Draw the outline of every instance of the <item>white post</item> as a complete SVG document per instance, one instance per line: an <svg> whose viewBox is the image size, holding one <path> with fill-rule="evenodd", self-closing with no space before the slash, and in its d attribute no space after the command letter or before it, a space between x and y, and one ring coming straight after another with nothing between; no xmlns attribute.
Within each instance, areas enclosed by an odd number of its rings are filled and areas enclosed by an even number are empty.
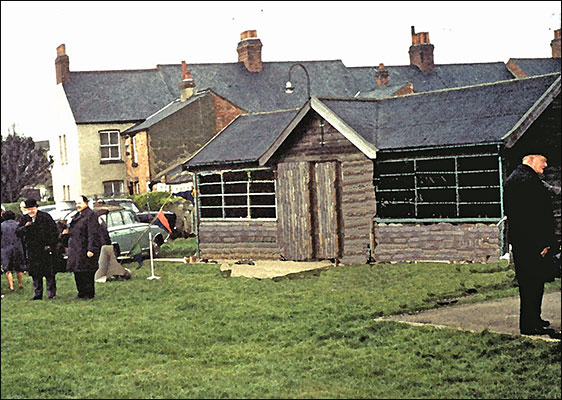
<svg viewBox="0 0 562 400"><path fill-rule="evenodd" d="M154 269L153 254L153 250L152 246L153 246L152 238L152 234L149 230L149 247L150 257L151 269L152 275L146 279L150 280L155 279L160 279L160 277L154 275Z"/></svg>

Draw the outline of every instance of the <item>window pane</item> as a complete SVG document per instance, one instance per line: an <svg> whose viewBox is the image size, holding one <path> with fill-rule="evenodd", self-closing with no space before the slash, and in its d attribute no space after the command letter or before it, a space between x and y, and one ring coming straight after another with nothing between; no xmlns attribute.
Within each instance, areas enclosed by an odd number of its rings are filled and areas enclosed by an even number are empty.
<svg viewBox="0 0 562 400"><path fill-rule="evenodd" d="M200 193L201 195L212 194L221 194L222 192L221 185L220 183L218 184L208 184L200 185Z"/></svg>
<svg viewBox="0 0 562 400"><path fill-rule="evenodd" d="M420 189L417 193L419 202L456 202L456 193L455 189Z"/></svg>
<svg viewBox="0 0 562 400"><path fill-rule="evenodd" d="M221 178L220 174L216 173L218 174L211 174L199 175L199 182L202 183L221 182Z"/></svg>
<svg viewBox="0 0 562 400"><path fill-rule="evenodd" d="M443 186L455 186L455 174L424 174L416 176L418 186L428 187Z"/></svg>
<svg viewBox="0 0 562 400"><path fill-rule="evenodd" d="M452 218L457 216L455 204L439 204L437 205L418 205L418 218Z"/></svg>
<svg viewBox="0 0 562 400"><path fill-rule="evenodd" d="M201 196L200 198L200 202L201 206L221 206L222 204L222 196L218 196L206 197Z"/></svg>
<svg viewBox="0 0 562 400"><path fill-rule="evenodd" d="M382 176L379 186L380 189L395 189L414 188L414 176L392 176L388 177Z"/></svg>
<svg viewBox="0 0 562 400"><path fill-rule="evenodd" d="M201 217L204 218L222 218L222 209L220 208L201 208Z"/></svg>
<svg viewBox="0 0 562 400"><path fill-rule="evenodd" d="M451 158L447 158L445 159L418 160L416 166L416 170L420 172L434 172L455 171L455 160Z"/></svg>
<svg viewBox="0 0 562 400"><path fill-rule="evenodd" d="M459 186L488 186L499 185L499 176L498 172L488 172L484 173L467 173L459 174Z"/></svg>
<svg viewBox="0 0 562 400"><path fill-rule="evenodd" d="M132 213L128 211L122 211L123 220L125 224L132 224L136 222L134 217Z"/></svg>
<svg viewBox="0 0 562 400"><path fill-rule="evenodd" d="M256 181L267 180L273 181L274 179L274 175L272 170L254 170L256 171L251 171L251 177L252 181Z"/></svg>
<svg viewBox="0 0 562 400"><path fill-rule="evenodd" d="M247 205L247 196L225 196L224 201L226 206L237 205L243 205L241 206Z"/></svg>
<svg viewBox="0 0 562 400"><path fill-rule="evenodd" d="M250 198L250 203L252 206L257 205L275 205L275 195L273 194L271 195L251 195Z"/></svg>
<svg viewBox="0 0 562 400"><path fill-rule="evenodd" d="M466 217L485 218L483 217L491 218L495 217L499 218L501 211L499 203L497 204L476 204L460 205L460 217Z"/></svg>
<svg viewBox="0 0 562 400"><path fill-rule="evenodd" d="M251 211L251 218L275 218L276 214L275 207L252 207L250 213Z"/></svg>
<svg viewBox="0 0 562 400"><path fill-rule="evenodd" d="M248 179L248 172L246 171L240 171L236 172L227 172L223 174L223 178L224 182L232 182L247 181Z"/></svg>
<svg viewBox="0 0 562 400"><path fill-rule="evenodd" d="M112 212L108 214L109 227L110 226L114 226L123 225L123 220L120 212Z"/></svg>
<svg viewBox="0 0 562 400"><path fill-rule="evenodd" d="M275 193L275 186L273 182L269 182L271 183L251 183L250 186L250 193Z"/></svg>
<svg viewBox="0 0 562 400"><path fill-rule="evenodd" d="M104 132L100 133L100 141L101 145L108 145L109 143L108 134Z"/></svg>
<svg viewBox="0 0 562 400"><path fill-rule="evenodd" d="M225 217L228 218L247 218L248 216L248 211L246 207L242 208L225 208Z"/></svg>
<svg viewBox="0 0 562 400"><path fill-rule="evenodd" d="M225 184L224 186L224 190L226 194L232 194L230 193L241 194L246 194L247 192L247 184L245 183L238 183L234 184L230 183L231 184Z"/></svg>
<svg viewBox="0 0 562 400"><path fill-rule="evenodd" d="M102 147L101 150L101 157L102 159L106 159L109 158L109 153L110 155L109 148L107 147Z"/></svg>
<svg viewBox="0 0 562 400"><path fill-rule="evenodd" d="M111 150L111 158L118 158L119 156L119 148L115 146L110 148Z"/></svg>
<svg viewBox="0 0 562 400"><path fill-rule="evenodd" d="M110 132L110 144L118 144L119 142L119 134L116 132Z"/></svg>

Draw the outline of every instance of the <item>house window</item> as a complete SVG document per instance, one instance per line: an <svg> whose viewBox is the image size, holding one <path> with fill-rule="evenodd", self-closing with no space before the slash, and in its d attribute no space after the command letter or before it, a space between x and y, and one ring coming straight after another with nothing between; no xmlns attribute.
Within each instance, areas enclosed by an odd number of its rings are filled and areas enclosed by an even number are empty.
<svg viewBox="0 0 562 400"><path fill-rule="evenodd" d="M60 163L63 164L68 164L67 150L66 139L66 135L60 135L59 138L60 159Z"/></svg>
<svg viewBox="0 0 562 400"><path fill-rule="evenodd" d="M101 160L119 160L121 157L120 152L119 131L100 131L100 140Z"/></svg>
<svg viewBox="0 0 562 400"><path fill-rule="evenodd" d="M132 145L131 149L132 153L132 160L133 164L137 164L138 165L137 151L136 146L136 135L132 137Z"/></svg>
<svg viewBox="0 0 562 400"><path fill-rule="evenodd" d="M70 189L69 185L63 185L63 200L68 201L70 200Z"/></svg>
<svg viewBox="0 0 562 400"><path fill-rule="evenodd" d="M475 220L498 219L501 215L501 168L498 153L482 153L473 154L426 154L421 156L400 158L396 157L379 159L376 164L375 180L377 203L377 219L470 219Z"/></svg>
<svg viewBox="0 0 562 400"><path fill-rule="evenodd" d="M216 218L222 219L233 218L253 219L258 218L276 218L275 180L272 169L253 169L251 170L223 171L208 173L202 173L198 175L199 196L199 207L202 220Z"/></svg>
<svg viewBox="0 0 562 400"><path fill-rule="evenodd" d="M105 181L104 183L103 181L104 191L104 196L111 196L124 194L124 185L123 181Z"/></svg>

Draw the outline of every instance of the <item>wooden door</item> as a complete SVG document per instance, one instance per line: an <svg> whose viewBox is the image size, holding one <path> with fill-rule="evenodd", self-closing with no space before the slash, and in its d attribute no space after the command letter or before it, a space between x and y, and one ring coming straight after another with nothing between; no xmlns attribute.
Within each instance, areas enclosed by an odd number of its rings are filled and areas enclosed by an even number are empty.
<svg viewBox="0 0 562 400"><path fill-rule="evenodd" d="M310 174L308 162L290 162L278 164L277 178L278 235L281 256L288 260L300 261L312 258L313 253L312 244L312 233L310 209Z"/></svg>
<svg viewBox="0 0 562 400"><path fill-rule="evenodd" d="M338 172L338 163L333 162L319 162L313 164L314 179L312 187L312 206L313 244L314 258L323 259L339 258L339 212L338 189L339 185Z"/></svg>
<svg viewBox="0 0 562 400"><path fill-rule="evenodd" d="M339 203L338 199L339 185L339 167L337 162L301 162L278 163L277 181L278 201L278 236L281 254L288 260L301 261L305 260L339 258L340 252L339 235L340 231L339 220Z"/></svg>

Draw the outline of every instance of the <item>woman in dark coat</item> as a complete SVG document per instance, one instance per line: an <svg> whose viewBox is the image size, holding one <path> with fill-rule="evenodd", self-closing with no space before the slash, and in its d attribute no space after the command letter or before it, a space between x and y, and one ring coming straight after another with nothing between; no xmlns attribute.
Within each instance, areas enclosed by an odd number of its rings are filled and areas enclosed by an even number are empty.
<svg viewBox="0 0 562 400"><path fill-rule="evenodd" d="M55 222L49 214L38 210L36 201L32 199L25 200L25 208L28 214L19 220L19 225L16 231L16 235L21 238L27 257L26 261L28 270L33 279L34 293L32 300L38 300L42 299L43 293L43 276L46 280L48 298L53 299L56 297L56 287L55 274L53 270L53 252L58 239L58 233Z"/></svg>
<svg viewBox="0 0 562 400"><path fill-rule="evenodd" d="M96 214L88 205L88 198L84 196L80 196L76 201L76 207L79 212L74 217L70 223L69 228L64 231L68 233L68 251L67 270L74 273L76 285L78 293L75 298L80 299L89 299L94 298L95 290L94 276L98 266L98 261L102 244L100 239L98 219Z"/></svg>
<svg viewBox="0 0 562 400"><path fill-rule="evenodd" d="M19 224L15 221L16 217L14 211L8 210L3 213L3 221L1 224L1 254L2 266L8 281L10 292L14 292L13 276L13 272L16 272L19 289L23 289L23 285L24 255L22 243L20 239L16 234L16 230Z"/></svg>

